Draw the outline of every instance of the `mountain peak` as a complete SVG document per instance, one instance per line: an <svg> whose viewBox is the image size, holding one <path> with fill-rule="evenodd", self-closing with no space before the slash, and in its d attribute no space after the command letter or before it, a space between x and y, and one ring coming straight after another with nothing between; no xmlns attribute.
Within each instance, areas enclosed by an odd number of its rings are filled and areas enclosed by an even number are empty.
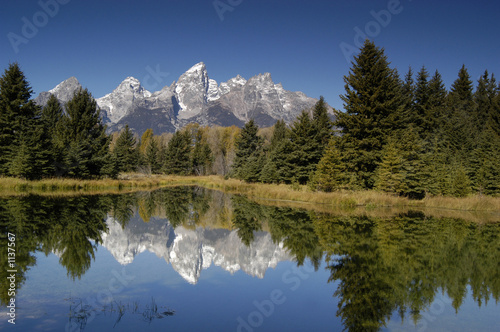
<svg viewBox="0 0 500 332"><path fill-rule="evenodd" d="M157 133L172 132L193 121L201 125L242 126L249 118L254 118L259 126L272 126L279 118L291 123L301 111L312 107L318 101L301 93L284 90L282 83L274 84L270 73L266 72L252 77L247 80L239 75L219 84L213 79L209 78L205 63L199 62L191 67L169 86L165 86L160 90L152 93L143 88L139 80L131 76L127 77L110 93L95 100L102 111L103 121L109 126L108 131L116 131L128 124L130 128L140 134L150 127ZM74 92L82 86L75 77L70 77L48 92L42 92L34 101L43 107L53 93L63 105L73 97Z"/></svg>
<svg viewBox="0 0 500 332"><path fill-rule="evenodd" d="M201 72L206 71L206 66L204 62L200 62L196 64L189 69L188 69L186 73L190 73L199 72L197 71Z"/></svg>
<svg viewBox="0 0 500 332"><path fill-rule="evenodd" d="M77 78L73 76L69 78L60 83L54 88L48 91L49 93L57 95L57 94L65 91L66 90L72 90L76 87L77 88L81 87L81 85L77 79L75 79Z"/></svg>

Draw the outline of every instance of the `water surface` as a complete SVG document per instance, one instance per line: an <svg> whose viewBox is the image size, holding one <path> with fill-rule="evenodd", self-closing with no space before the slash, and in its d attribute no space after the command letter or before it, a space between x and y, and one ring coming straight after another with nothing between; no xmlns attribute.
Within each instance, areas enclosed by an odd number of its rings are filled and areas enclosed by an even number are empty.
<svg viewBox="0 0 500 332"><path fill-rule="evenodd" d="M136 194L50 198L33 195L0 199L1 247L6 249L9 241L4 236L10 232L16 235L16 325L10 325L7 306L10 302L7 255L1 255L0 286L1 312L0 329L25 331L301 331L447 331L496 330L500 322L500 223L483 224L459 219L431 217L420 212L408 212L382 217L343 213L327 214L289 208L260 205L245 198L192 187L177 187Z"/></svg>

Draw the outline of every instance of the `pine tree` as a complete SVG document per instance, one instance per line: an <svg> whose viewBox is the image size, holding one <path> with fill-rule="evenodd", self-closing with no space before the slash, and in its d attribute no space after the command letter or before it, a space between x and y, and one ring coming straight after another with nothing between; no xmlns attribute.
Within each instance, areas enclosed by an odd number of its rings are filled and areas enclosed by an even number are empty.
<svg viewBox="0 0 500 332"><path fill-rule="evenodd" d="M198 127L193 134L194 144L191 160L192 160L192 166L193 172L197 175L203 175L207 174L211 167L213 158L212 156L212 152L208 143L206 137L204 137L204 130Z"/></svg>
<svg viewBox="0 0 500 332"><path fill-rule="evenodd" d="M332 133L332 128L333 124L329 117L326 103L322 95L319 100L315 105L313 109L312 118L312 126L314 127L315 135L315 139L318 145L317 154L319 155L318 160L320 159L323 151L326 146L330 140Z"/></svg>
<svg viewBox="0 0 500 332"><path fill-rule="evenodd" d="M275 148L284 141L287 137L288 133L287 129L286 124L283 120L278 120L274 126L273 135L270 142L271 150Z"/></svg>
<svg viewBox="0 0 500 332"><path fill-rule="evenodd" d="M403 183L405 175L403 167L404 159L402 158L400 149L395 140L389 140L389 143L384 147L382 159L376 171L375 178L375 189L395 194L401 194L403 187Z"/></svg>
<svg viewBox="0 0 500 332"><path fill-rule="evenodd" d="M170 174L187 175L192 173L191 165L191 161L190 157L191 153L191 138L189 132L185 131L176 131L171 139L168 144L166 151L165 163L163 166L165 174Z"/></svg>
<svg viewBox="0 0 500 332"><path fill-rule="evenodd" d="M397 137L399 149L399 153L403 161L402 168L401 170L403 175L402 184L399 194L415 199L421 199L425 197L426 191L427 176L424 161L425 150L424 147L424 140L420 137L417 129L410 125L410 126L400 133L399 133Z"/></svg>
<svg viewBox="0 0 500 332"><path fill-rule="evenodd" d="M28 155L32 153L31 148L33 138L29 133L34 129L36 118L39 114L39 109L30 98L32 94L32 90L24 74L17 63L13 63L5 70L4 74L0 79L0 174L5 175L9 174L10 163L15 157L19 160L32 159L32 157L20 156L15 155L20 153L19 147L23 146L23 154ZM22 164L16 162L16 173L19 173L18 167ZM24 170L22 174L27 174Z"/></svg>
<svg viewBox="0 0 500 332"><path fill-rule="evenodd" d="M273 135L271 138L270 144L267 152L267 156L260 176L260 181L267 183L279 183L285 180L278 175L278 164L283 160L284 156L282 153L284 145L289 136L287 127L284 120L278 120L274 126Z"/></svg>
<svg viewBox="0 0 500 332"><path fill-rule="evenodd" d="M402 109L403 99L401 93L400 81L396 71L390 68L383 49L379 49L371 42L367 40L355 60L348 76L344 77L346 94L341 96L344 103L345 112L336 112L337 119L335 125L341 129L341 138L338 145L343 159L346 163L345 167L352 177L358 177L358 185L364 188L372 188L374 183L374 172L382 157L381 151L393 131L402 127Z"/></svg>
<svg viewBox="0 0 500 332"><path fill-rule="evenodd" d="M289 165L290 173L285 180L288 182L297 182L300 184L306 184L312 176L321 157L323 146L320 146L316 138L316 129L307 111L303 111L292 124L290 132L291 152L285 156L285 162Z"/></svg>
<svg viewBox="0 0 500 332"><path fill-rule="evenodd" d="M144 158L146 165L150 168L151 172L151 173L155 174L160 172L160 150L157 141L153 136L150 140L145 152L145 158Z"/></svg>
<svg viewBox="0 0 500 332"><path fill-rule="evenodd" d="M411 124L412 122L416 129L420 131L422 137L426 137L430 135L431 127L430 129L431 124L429 123L430 101L429 102L430 97L429 84L428 80L429 76L427 71L425 67L422 67L420 71L417 74L417 80L415 92L415 112L412 118Z"/></svg>
<svg viewBox="0 0 500 332"><path fill-rule="evenodd" d="M52 94L44 108L43 106L41 117L43 127L43 131L48 135L49 141L46 146L50 150L51 158L51 162L53 169L53 175L60 176L63 174L64 170L65 151L63 138L61 137L62 127L61 129L63 114L63 110L57 98Z"/></svg>
<svg viewBox="0 0 500 332"><path fill-rule="evenodd" d="M106 163L110 162L109 151L109 144L110 140L105 132L106 128L103 124L100 115L100 111L95 100L87 89L81 89L76 92L71 100L66 103L66 116L63 117L61 127L64 144L68 152L66 158L66 171L68 175L72 177L83 178L96 177L109 174L104 174L104 169L110 170Z"/></svg>
<svg viewBox="0 0 500 332"><path fill-rule="evenodd" d="M135 170L137 166L138 158L138 152L136 146L136 139L133 134L128 125L127 124L121 132L117 140L113 150L113 153L117 159L119 172L130 172Z"/></svg>
<svg viewBox="0 0 500 332"><path fill-rule="evenodd" d="M33 158L29 144L29 138L27 138L28 134L26 133L20 133L20 135L17 139L18 148L11 154L11 158L12 158L9 162L9 174L13 176L22 178L27 179L31 179L34 172L33 167Z"/></svg>
<svg viewBox="0 0 500 332"><path fill-rule="evenodd" d="M314 175L311 181L311 188L328 192L345 188L348 181L345 177L344 170L344 164L342 161L340 152L336 146L336 142L337 138L332 137L329 142L324 154L318 164Z"/></svg>
<svg viewBox="0 0 500 332"><path fill-rule="evenodd" d="M453 84L447 100L448 104L446 117L447 121L445 128L448 143L451 150L450 152L454 154L458 154L460 159L467 160L470 154L474 138L474 131L472 126L474 107L472 82L465 66L462 66L458 74L458 77Z"/></svg>
<svg viewBox="0 0 500 332"><path fill-rule="evenodd" d="M428 124L430 132L426 135L427 143L434 141L438 137L440 141L444 141L444 136L443 129L445 126L445 115L447 92L441 77L440 73L436 70L434 74L430 80L428 85L429 97L428 101L429 107L427 112L426 121Z"/></svg>
<svg viewBox="0 0 500 332"><path fill-rule="evenodd" d="M402 85L401 91L402 97L402 117L406 119L410 122L413 117L415 113L415 83L413 77L413 71L410 66L406 76L405 74L405 79Z"/></svg>
<svg viewBox="0 0 500 332"><path fill-rule="evenodd" d="M262 169L264 161L262 148L263 144L263 139L257 135L258 127L252 119L246 123L237 139L235 143L236 153L233 165L233 173L236 178L242 179L248 181L254 181L260 179L260 173Z"/></svg>

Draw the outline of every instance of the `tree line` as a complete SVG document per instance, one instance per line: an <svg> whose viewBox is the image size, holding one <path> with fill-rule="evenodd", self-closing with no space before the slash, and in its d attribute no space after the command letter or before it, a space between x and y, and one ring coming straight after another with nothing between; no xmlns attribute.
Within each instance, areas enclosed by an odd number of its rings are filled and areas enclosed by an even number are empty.
<svg viewBox="0 0 500 332"><path fill-rule="evenodd" d="M72 99L63 106L53 94L43 108L35 104L32 98L33 92L24 74L17 63L12 63L0 78L0 176L10 176L33 180L55 177L89 178L116 177L121 172L132 172L139 171L150 174L155 173L190 175L220 174L227 175L230 171L234 153L234 141L240 130L236 127L202 127L197 124L191 124L173 134L155 135L151 129L144 132L140 139L126 126L120 132L108 135L100 114L100 110L95 100L87 89L77 90Z"/></svg>
<svg viewBox="0 0 500 332"><path fill-rule="evenodd" d="M233 173L238 178L253 182L309 184L313 189L323 191L373 189L414 198L422 198L429 195L465 196L472 193L487 194L500 194L500 88L494 77L486 71L479 79L476 90L464 65L460 70L449 92L446 88L438 71L431 76L424 66L415 75L411 68L402 80L396 69L391 68L383 49L376 47L373 42L366 41L359 54L354 60L348 75L344 77L345 93L340 96L344 104L344 111L334 110L336 120L332 121L328 118L326 105L322 97L312 111L305 111L288 127L280 120L274 127L273 137L267 143L257 134L258 128L252 120L248 122L237 139Z"/></svg>
<svg viewBox="0 0 500 332"><path fill-rule="evenodd" d="M53 95L43 109L32 102L29 84L16 63L11 65L0 79L0 175L34 179L49 177L115 177L121 172L141 172L149 174L207 175L214 174L237 178L250 182L302 184L321 191L373 189L413 198L422 198L429 195L465 196L473 193L494 195L500 193L500 86L487 71L478 79L476 90L465 66L460 69L457 78L448 92L437 69L432 76L424 66L415 74L411 68L403 78L391 67L384 50L367 40L354 60L348 74L344 77L345 93L340 96L344 104L344 111L334 110L335 120L330 119L327 105L323 97L310 110L304 110L290 126L281 120L269 128L259 128L252 119L241 129L236 127L207 127L192 123L172 134L155 135L150 128L139 137L126 125L119 133L106 134L98 106L88 90L79 90L66 105L61 105Z"/></svg>

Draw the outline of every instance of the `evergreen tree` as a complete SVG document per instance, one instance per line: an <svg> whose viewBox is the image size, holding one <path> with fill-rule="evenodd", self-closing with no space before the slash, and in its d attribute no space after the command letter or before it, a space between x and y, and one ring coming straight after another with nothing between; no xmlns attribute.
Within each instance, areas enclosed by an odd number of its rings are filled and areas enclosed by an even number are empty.
<svg viewBox="0 0 500 332"><path fill-rule="evenodd" d="M374 183L374 172L382 157L381 151L391 133L402 127L402 99L400 81L396 71L390 68L383 49L379 49L371 42L367 40L363 46L360 53L354 60L353 65L348 76L344 77L346 94L341 96L344 103L345 112L336 112L337 119L335 125L341 129L341 138L338 146L345 162L346 171L351 173L351 177L358 177L358 185L364 188L372 188Z"/></svg>
<svg viewBox="0 0 500 332"><path fill-rule="evenodd" d="M285 156L285 161L289 166L290 173L285 178L287 182L297 182L301 184L307 183L313 174L322 155L323 146L320 146L316 138L316 128L307 111L303 111L292 124L290 132L291 149L292 151Z"/></svg>
<svg viewBox="0 0 500 332"><path fill-rule="evenodd" d="M285 180L278 175L278 164L283 160L284 156L282 153L284 145L285 145L289 135L288 130L284 121L285 120L278 120L274 126L273 135L271 139L267 155L261 174L260 181L267 183L279 183Z"/></svg>
<svg viewBox="0 0 500 332"><path fill-rule="evenodd" d="M95 100L87 89L81 89L74 93L73 98L66 105L66 116L63 117L61 127L63 131L63 138L65 146L68 152L66 158L66 171L69 176L80 178L86 178L106 175L103 170L110 170L110 167L106 167L110 160L109 153L109 144L110 140L105 132L106 128L103 124L100 115L100 111Z"/></svg>
<svg viewBox="0 0 500 332"><path fill-rule="evenodd" d="M235 157L233 165L233 173L235 177L247 181L257 181L260 177L260 173L264 165L264 160L262 148L263 144L263 139L257 135L258 127L252 118L250 121L246 123L237 139L235 143Z"/></svg>
<svg viewBox="0 0 500 332"><path fill-rule="evenodd" d="M472 124L473 119L472 115L474 110L473 91L472 82L465 66L462 66L458 74L458 77L453 84L447 100L448 106L446 117L447 121L445 125L446 137L451 153L455 155L459 158L467 161L470 154L474 139L474 132Z"/></svg>
<svg viewBox="0 0 500 332"><path fill-rule="evenodd" d="M18 138L16 139L18 147L11 155L11 159L9 162L9 174L13 176L22 178L26 179L30 179L34 173L33 166L33 162L34 160L31 151L29 142L28 133L20 133Z"/></svg>
<svg viewBox="0 0 500 332"><path fill-rule="evenodd" d="M114 147L113 152L118 163L118 172L130 172L135 170L137 166L138 158L138 153L136 147L136 139L133 134L128 125L127 124L121 132L118 138Z"/></svg>
<svg viewBox="0 0 500 332"><path fill-rule="evenodd" d="M191 161L190 157L191 153L191 138L189 132L185 131L176 131L171 139L168 144L166 151L165 163L163 165L165 173L170 174L186 175L191 174Z"/></svg>
<svg viewBox="0 0 500 332"><path fill-rule="evenodd" d="M145 152L145 158L144 158L146 166L148 166L153 174L159 173L160 169L160 160L159 162L160 154L160 150L157 141L153 136L150 140Z"/></svg>
<svg viewBox="0 0 500 332"><path fill-rule="evenodd" d="M422 67L420 71L417 74L417 80L415 92L415 112L412 118L411 124L412 122L417 130L418 129L420 131L422 137L427 137L430 133L431 130L429 120L430 105L429 98L430 97L429 84L428 80L429 76L427 71L425 67Z"/></svg>
<svg viewBox="0 0 500 332"><path fill-rule="evenodd" d="M204 138L203 132L199 127L194 134L194 145L192 155L192 166L193 172L197 175L206 175L211 167L212 161L212 152L205 137Z"/></svg>
<svg viewBox="0 0 500 332"><path fill-rule="evenodd" d="M36 142L32 141L35 137L29 133L35 129L36 121L40 111L31 99L32 90L24 74L17 63L12 63L0 79L0 174L5 175L9 175L10 163L16 158L14 174L27 174L32 173L28 170L19 170L21 160L35 160L30 147Z"/></svg>
<svg viewBox="0 0 500 332"><path fill-rule="evenodd" d="M419 135L417 130L411 125L400 133L398 138L399 153L403 161L402 168L402 174L403 176L401 189L399 193L410 198L417 199L421 199L425 197L426 189L426 183L428 182L424 160L425 153L424 150L424 140Z"/></svg>
<svg viewBox="0 0 500 332"><path fill-rule="evenodd" d="M321 157L323 152L331 137L332 133L332 128L333 124L328 115L327 106L322 95L319 100L315 105L313 109L312 118L312 124L314 128L315 134L315 139L318 145L316 153L318 162Z"/></svg>
<svg viewBox="0 0 500 332"><path fill-rule="evenodd" d="M404 159L402 158L400 149L395 140L389 140L389 143L383 148L383 157L376 171L375 184L375 188L382 191L397 194L401 193L403 188L403 183L405 175L403 167Z"/></svg>
<svg viewBox="0 0 500 332"><path fill-rule="evenodd" d="M447 91L442 80L440 73L436 70L429 82L428 86L429 96L428 102L429 106L426 118L426 122L428 125L430 131L426 137L428 143L433 142L437 136L441 142L444 140L443 128L445 127L445 120L444 116L445 114Z"/></svg>
<svg viewBox="0 0 500 332"><path fill-rule="evenodd" d="M410 66L406 76L405 74L405 79L402 85L401 91L402 97L402 117L410 122L414 115L415 109L415 83L413 77L413 71Z"/></svg>
<svg viewBox="0 0 500 332"><path fill-rule="evenodd" d="M323 156L319 162L315 173L311 182L311 188L328 192L344 188L346 183L349 182L345 179L344 168L344 164L342 161L340 152L336 146L336 142L337 138L333 137L330 140Z"/></svg>
<svg viewBox="0 0 500 332"><path fill-rule="evenodd" d="M65 153L63 137L61 136L62 128L63 110L57 98L53 95L51 95L47 103L43 108L41 118L43 126L43 131L48 135L49 141L46 146L50 150L51 156L51 161L53 168L54 175L61 176L64 171L64 161L66 157Z"/></svg>
<svg viewBox="0 0 500 332"><path fill-rule="evenodd" d="M270 144L271 148L271 150L275 148L284 141L287 137L288 133L287 129L286 124L283 120L278 120L274 126L273 136L272 136Z"/></svg>

